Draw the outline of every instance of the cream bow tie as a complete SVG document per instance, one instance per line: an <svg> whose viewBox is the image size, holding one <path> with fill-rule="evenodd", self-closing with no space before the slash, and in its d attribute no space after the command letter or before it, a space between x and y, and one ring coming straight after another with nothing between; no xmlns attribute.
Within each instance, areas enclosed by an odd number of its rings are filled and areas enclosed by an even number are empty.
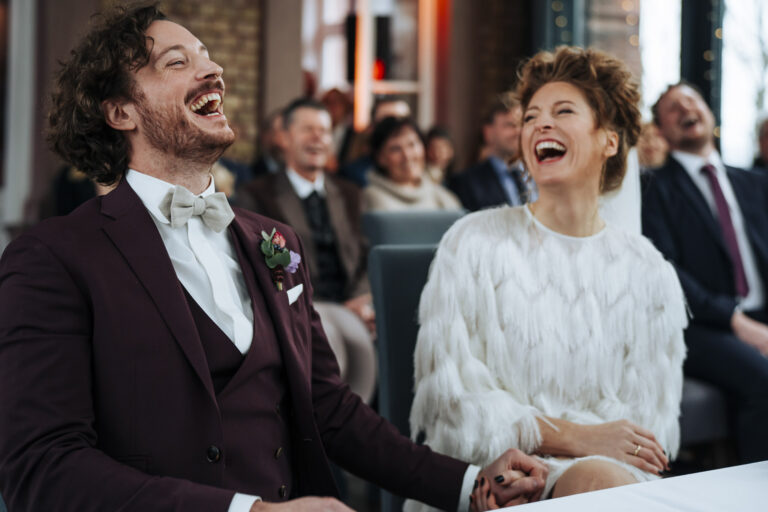
<svg viewBox="0 0 768 512"><path fill-rule="evenodd" d="M215 231L220 232L226 228L235 216L223 192L219 192L203 197L196 196L182 186L176 186L168 192L159 206L159 211L168 218L172 227L176 228L184 225L194 215L200 216L204 224Z"/></svg>

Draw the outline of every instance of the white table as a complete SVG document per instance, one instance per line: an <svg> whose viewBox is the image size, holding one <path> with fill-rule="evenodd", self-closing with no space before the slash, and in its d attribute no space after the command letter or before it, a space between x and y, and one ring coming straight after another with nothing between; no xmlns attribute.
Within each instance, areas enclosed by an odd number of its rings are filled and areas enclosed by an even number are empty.
<svg viewBox="0 0 768 512"><path fill-rule="evenodd" d="M511 512L562 512L597 511L648 512L682 512L768 512L768 461L756 463L647 482L533 503L519 507L511 507L503 510Z"/></svg>

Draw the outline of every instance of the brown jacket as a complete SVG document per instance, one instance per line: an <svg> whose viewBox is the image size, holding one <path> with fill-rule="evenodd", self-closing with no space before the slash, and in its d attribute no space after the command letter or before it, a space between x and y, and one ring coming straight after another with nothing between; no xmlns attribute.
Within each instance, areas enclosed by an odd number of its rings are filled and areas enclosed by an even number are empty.
<svg viewBox="0 0 768 512"><path fill-rule="evenodd" d="M325 179L326 200L333 229L336 236L337 249L347 278L346 298L351 298L369 292L369 288L366 267L368 249L360 229L361 201L361 194L358 187L332 175L326 174ZM317 275L318 269L315 249L312 243L312 235L301 200L288 179L284 170L278 173L258 178L245 186L238 193L238 204L242 207L275 219L291 226L299 236L304 245L310 275Z"/></svg>

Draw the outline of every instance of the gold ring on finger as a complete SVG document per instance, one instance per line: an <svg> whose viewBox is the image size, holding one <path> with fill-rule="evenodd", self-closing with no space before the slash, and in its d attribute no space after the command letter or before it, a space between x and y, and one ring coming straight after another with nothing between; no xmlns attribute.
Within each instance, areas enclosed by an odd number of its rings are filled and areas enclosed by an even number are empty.
<svg viewBox="0 0 768 512"><path fill-rule="evenodd" d="M641 445L639 444L637 444L635 449L633 453L633 456L637 456L639 452L641 449Z"/></svg>

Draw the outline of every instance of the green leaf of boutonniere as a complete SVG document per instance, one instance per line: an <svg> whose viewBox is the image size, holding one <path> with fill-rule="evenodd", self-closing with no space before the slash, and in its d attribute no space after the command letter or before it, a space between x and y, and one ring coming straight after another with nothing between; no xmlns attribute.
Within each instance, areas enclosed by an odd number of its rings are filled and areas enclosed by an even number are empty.
<svg viewBox="0 0 768 512"><path fill-rule="evenodd" d="M271 258L274 254L274 247L271 241L271 239L266 239L261 242L261 246L260 247L262 252L265 256L267 258Z"/></svg>

